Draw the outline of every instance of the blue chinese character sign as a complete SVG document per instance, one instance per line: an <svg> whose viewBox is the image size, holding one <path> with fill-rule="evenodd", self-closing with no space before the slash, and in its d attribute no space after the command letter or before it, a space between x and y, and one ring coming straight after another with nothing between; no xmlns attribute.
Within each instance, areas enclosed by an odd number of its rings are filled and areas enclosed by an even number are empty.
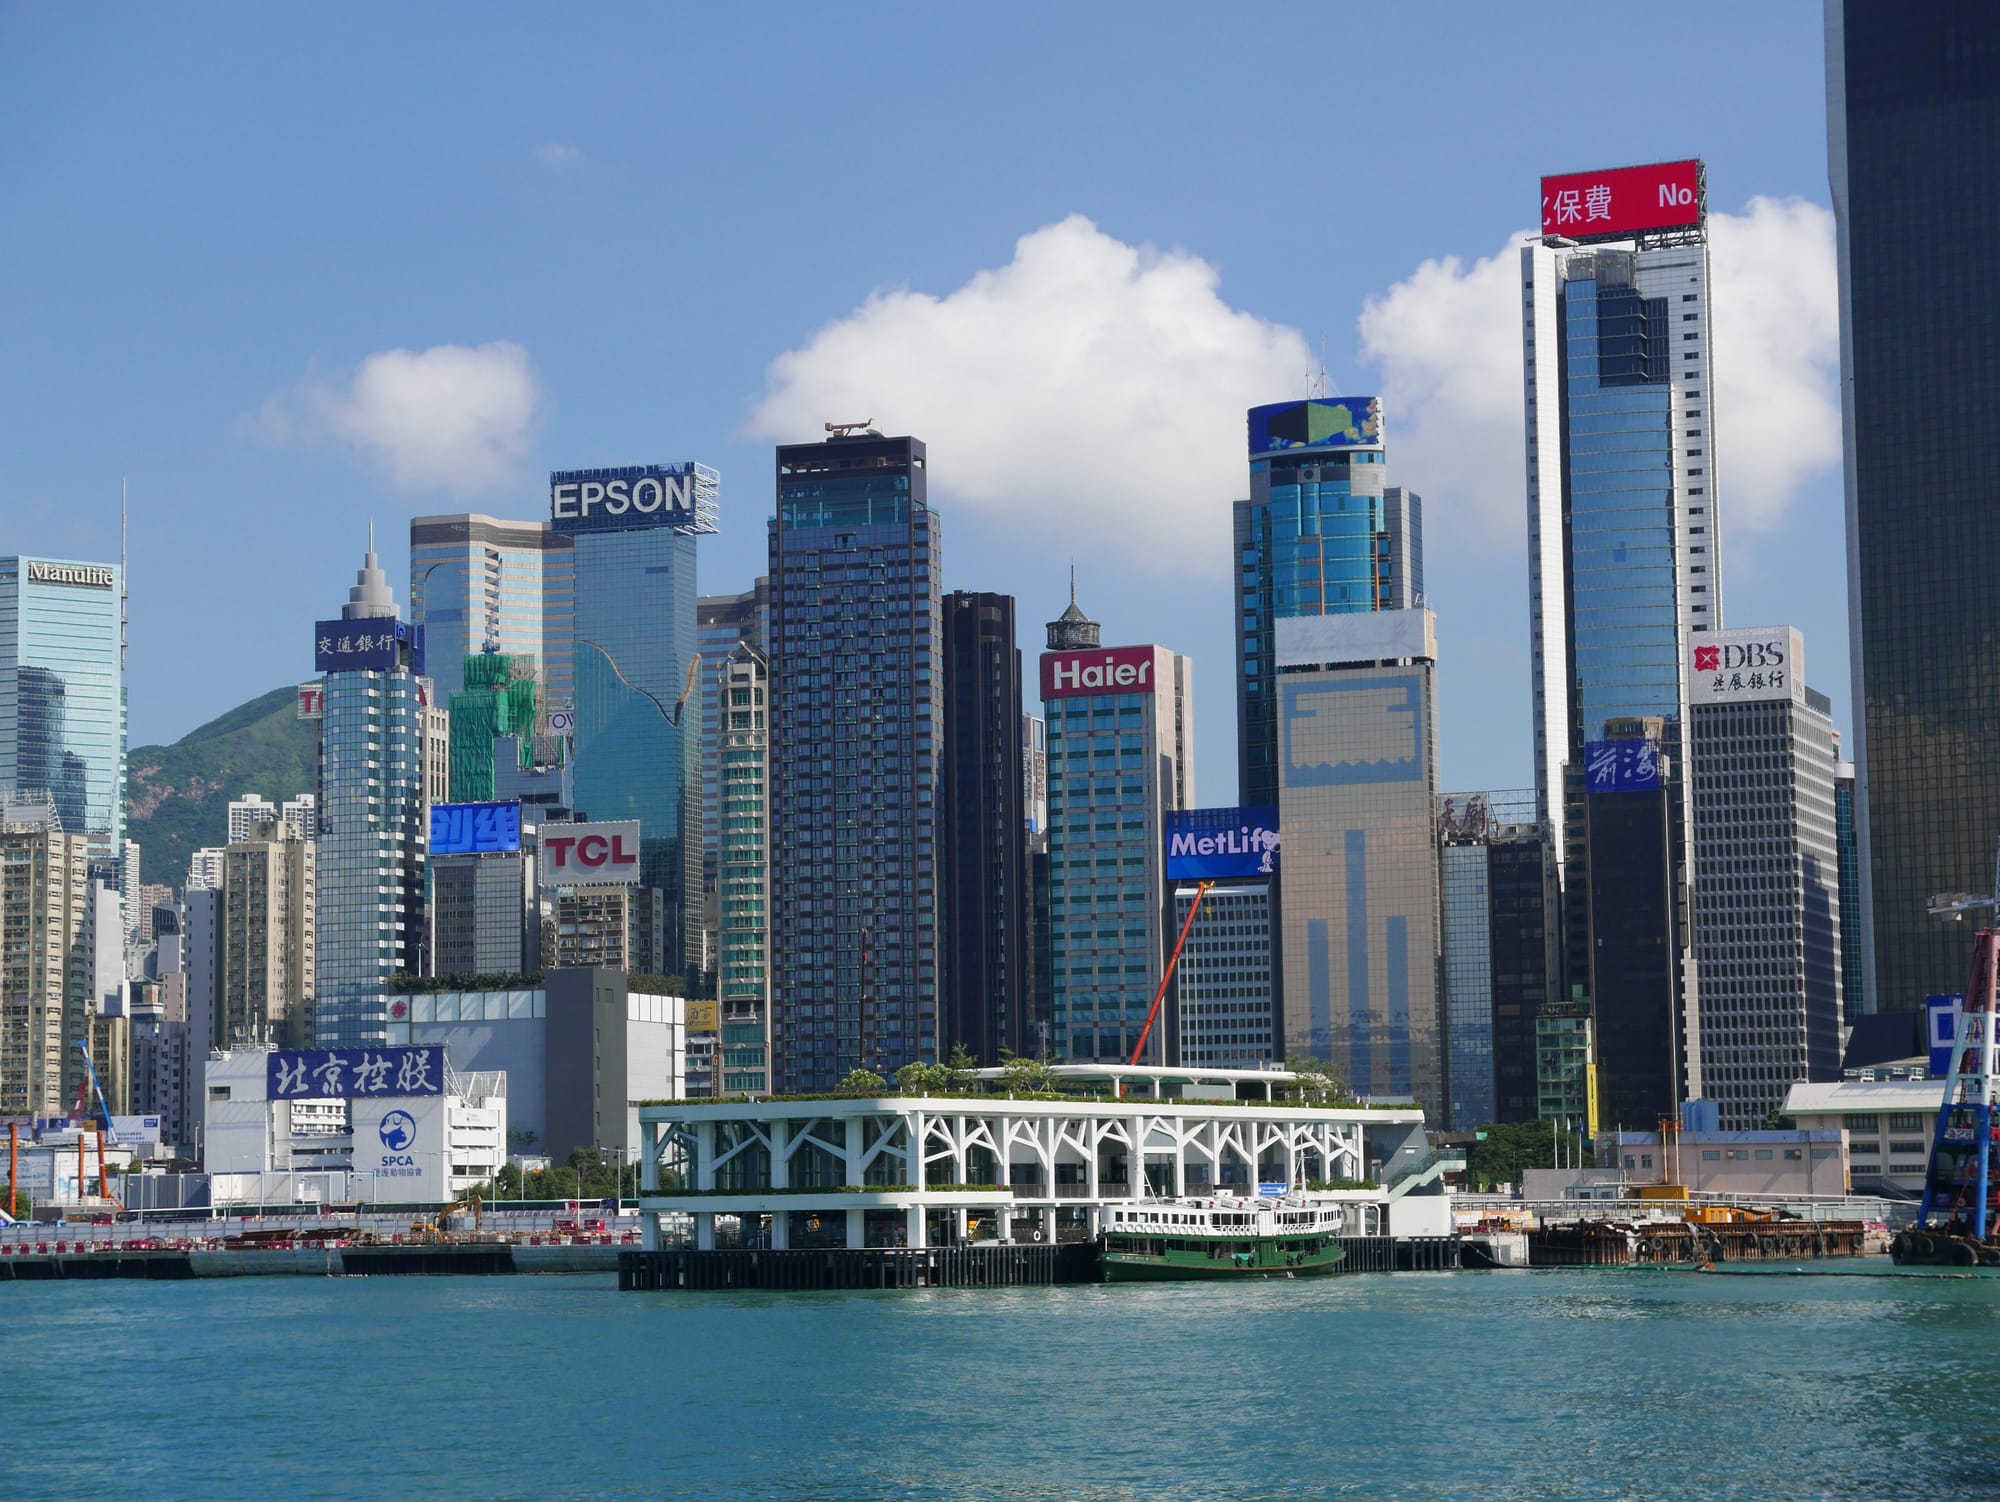
<svg viewBox="0 0 2000 1502"><path fill-rule="evenodd" d="M364 671L392 671L401 665L418 674L424 671L423 627L387 617L317 621L315 629L315 672Z"/></svg>
<svg viewBox="0 0 2000 1502"><path fill-rule="evenodd" d="M267 1057L267 1095L270 1100L434 1096L444 1092L445 1049L440 1045L341 1049L277 1050Z"/></svg>
<svg viewBox="0 0 2000 1502"><path fill-rule="evenodd" d="M1591 794L1622 792L1656 791L1659 786L1659 762L1657 742L1644 737L1586 742L1585 749L1585 791Z"/></svg>
<svg viewBox="0 0 2000 1502"><path fill-rule="evenodd" d="M432 855L474 853L502 853L519 851L521 847L520 806L518 802L484 802L456 804L436 804L431 808L429 850Z"/></svg>

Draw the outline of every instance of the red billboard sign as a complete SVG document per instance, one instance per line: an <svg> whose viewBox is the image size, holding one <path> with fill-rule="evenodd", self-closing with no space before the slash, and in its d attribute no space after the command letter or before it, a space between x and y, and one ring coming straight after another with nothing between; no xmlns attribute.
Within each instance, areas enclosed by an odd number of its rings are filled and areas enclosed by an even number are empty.
<svg viewBox="0 0 2000 1502"><path fill-rule="evenodd" d="M1041 695L1044 700L1085 695L1153 692L1154 686L1155 646L1108 648L1047 652L1041 656Z"/></svg>
<svg viewBox="0 0 2000 1502"><path fill-rule="evenodd" d="M1622 237L1649 231L1698 228L1704 217L1701 161L1682 161L1551 176L1542 178L1542 233L1580 240Z"/></svg>

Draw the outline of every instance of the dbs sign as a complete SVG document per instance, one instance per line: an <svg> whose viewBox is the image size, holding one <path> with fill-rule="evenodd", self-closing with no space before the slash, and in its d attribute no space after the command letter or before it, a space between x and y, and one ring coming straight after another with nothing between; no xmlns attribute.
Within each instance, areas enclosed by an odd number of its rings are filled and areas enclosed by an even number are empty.
<svg viewBox="0 0 2000 1502"><path fill-rule="evenodd" d="M611 821L607 822L544 825L541 832L537 862L538 884L544 887L619 883L636 884L640 878L639 821Z"/></svg>

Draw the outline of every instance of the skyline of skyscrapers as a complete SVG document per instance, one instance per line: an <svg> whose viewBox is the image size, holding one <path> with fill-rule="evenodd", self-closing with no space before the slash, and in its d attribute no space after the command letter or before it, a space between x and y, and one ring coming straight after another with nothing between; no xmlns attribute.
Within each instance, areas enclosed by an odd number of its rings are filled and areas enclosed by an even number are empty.
<svg viewBox="0 0 2000 1502"><path fill-rule="evenodd" d="M866 431L776 449L775 513L769 521L770 675L771 986L775 1089L828 1090L857 1067L887 1075L905 1063L935 1057L939 1034L938 789L943 723L941 520L927 501L927 453L921 440Z"/></svg>
<svg viewBox="0 0 2000 1502"><path fill-rule="evenodd" d="M1933 896L1990 889L2000 828L2000 772L1990 749L2000 737L2000 649L1992 601L2000 594L2000 560L1990 546L1991 480L2000 452L1993 415L2000 398L2000 235L2000 10L1985 5L1888 7L1830 0L1826 9L1828 159L1838 250L1852 720L1862 915L1864 1010L1903 1010L1963 988L1972 953L1970 925L1940 923L1926 912Z"/></svg>

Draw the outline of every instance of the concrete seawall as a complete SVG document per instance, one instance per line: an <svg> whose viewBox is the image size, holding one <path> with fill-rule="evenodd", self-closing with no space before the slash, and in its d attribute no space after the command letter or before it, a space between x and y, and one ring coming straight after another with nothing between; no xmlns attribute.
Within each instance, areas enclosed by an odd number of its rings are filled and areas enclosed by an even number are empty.
<svg viewBox="0 0 2000 1502"><path fill-rule="evenodd" d="M618 1245L511 1245L503 1243L466 1244L291 1247L287 1248L141 1249L105 1246L102 1250L35 1253L0 1257L0 1281L58 1281L98 1279L178 1280L251 1276L505 1275L512 1274L612 1273L618 1271Z"/></svg>

